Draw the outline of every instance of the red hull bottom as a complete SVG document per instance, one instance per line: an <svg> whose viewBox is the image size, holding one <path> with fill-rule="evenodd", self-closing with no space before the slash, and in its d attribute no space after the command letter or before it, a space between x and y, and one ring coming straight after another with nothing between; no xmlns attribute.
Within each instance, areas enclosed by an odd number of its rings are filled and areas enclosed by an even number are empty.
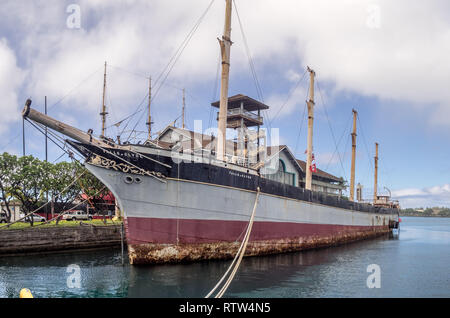
<svg viewBox="0 0 450 318"><path fill-rule="evenodd" d="M236 255L248 224L247 222L235 221L192 220L135 218L127 218L125 222L130 264L155 264L188 262L217 259L231 259ZM317 224L270 222L255 222L246 251L245 256L253 256L291 252L309 249L332 246L349 242L381 236L390 232L389 226L356 226Z"/></svg>

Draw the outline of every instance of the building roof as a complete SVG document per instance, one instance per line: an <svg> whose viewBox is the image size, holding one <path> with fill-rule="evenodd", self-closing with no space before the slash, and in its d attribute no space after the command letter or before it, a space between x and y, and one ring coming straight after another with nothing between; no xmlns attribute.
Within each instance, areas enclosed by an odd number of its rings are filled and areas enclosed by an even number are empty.
<svg viewBox="0 0 450 318"><path fill-rule="evenodd" d="M292 157L292 162L298 166L303 174L306 172L306 162L302 160L296 159L290 150L288 146L284 145L277 146L270 146L266 148L267 159L286 149L286 150L290 157ZM343 182L343 179L335 176L322 170L317 168L317 172L313 173L313 177L317 177L322 178L336 182ZM160 136L170 129L176 130L186 136L189 136L192 141L194 138L194 132L189 130L184 129L171 126L167 126L163 131ZM201 139L203 148L207 148L215 138L213 136L212 140L210 135L198 134ZM154 140L153 143L157 144L163 148L170 149L173 145L173 144L165 142L158 140ZM236 148L236 143L230 140L227 140L227 144L232 145Z"/></svg>
<svg viewBox="0 0 450 318"><path fill-rule="evenodd" d="M269 109L269 106L266 105L250 97L240 94L239 94L228 98L228 109L240 108L241 107L241 103L242 101L244 105L244 109L248 111L254 111L259 109L262 110ZM211 106L219 108L220 106L220 101L217 101L211 104Z"/></svg>
<svg viewBox="0 0 450 318"><path fill-rule="evenodd" d="M326 172L322 170L317 168L317 172L313 172L313 176L316 176L328 179L334 181L338 182L342 182L344 180L341 178L339 178ZM303 171L306 171L306 162L302 160L296 159L299 164L302 168Z"/></svg>

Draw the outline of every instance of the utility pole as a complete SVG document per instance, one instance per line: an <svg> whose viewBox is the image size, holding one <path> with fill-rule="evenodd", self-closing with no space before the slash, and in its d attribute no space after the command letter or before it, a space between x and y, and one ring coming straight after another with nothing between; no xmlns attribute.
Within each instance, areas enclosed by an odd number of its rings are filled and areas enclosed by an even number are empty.
<svg viewBox="0 0 450 318"><path fill-rule="evenodd" d="M308 128L307 147L307 151L306 174L306 179L305 188L308 190L312 190L312 173L311 166L312 162L313 140L313 131L314 109L314 86L315 72L308 67L307 69L310 74L310 81L309 100L307 101L308 111Z"/></svg>
<svg viewBox="0 0 450 318"><path fill-rule="evenodd" d="M101 136L104 137L105 137L105 132L106 128L105 127L106 119L106 115L108 114L106 111L105 99L106 95L106 78L107 64L105 61L104 70L104 80L103 91L102 108L102 112L100 113L102 120L102 125Z"/></svg>
<svg viewBox="0 0 450 318"><path fill-rule="evenodd" d="M152 81L150 76L149 78L149 90L148 107L148 120L146 124L147 124L148 128L148 140L151 140L151 127L152 123L151 118L151 107L152 91L151 93L152 85Z"/></svg>
<svg viewBox="0 0 450 318"><path fill-rule="evenodd" d="M352 139L352 152L351 167L351 171L350 192L350 196L349 200L354 202L354 198L355 178L355 167L356 147L356 136L357 136L356 132L357 112L357 111L353 109L352 111L353 113L353 131L351 135Z"/></svg>
<svg viewBox="0 0 450 318"><path fill-rule="evenodd" d="M183 99L182 114L182 128L185 129L185 90L183 87Z"/></svg>
<svg viewBox="0 0 450 318"><path fill-rule="evenodd" d="M48 129L46 125L45 128L45 161L48 161ZM47 115L47 96L45 96L45 107L44 112L45 110L45 115Z"/></svg>
<svg viewBox="0 0 450 318"><path fill-rule="evenodd" d="M45 161L48 162L48 129L46 125L45 128ZM45 104L44 112L45 110L45 115L47 115L47 96L45 96L45 101L44 106ZM45 210L47 219L49 219L48 206L49 205L46 205ZM48 191L46 191L46 202L48 202Z"/></svg>
<svg viewBox="0 0 450 318"><path fill-rule="evenodd" d="M375 167L374 184L374 199L373 203L376 204L377 198L377 185L378 167L378 148L379 144L377 143L375 143L376 148L375 161Z"/></svg>
<svg viewBox="0 0 450 318"><path fill-rule="evenodd" d="M227 123L228 101L229 74L230 66L230 55L232 42L231 39L231 26L232 4L232 0L226 0L226 8L224 32L222 39L218 39L220 44L222 61L221 91L220 102L218 126L217 153L217 160L226 161L226 133Z"/></svg>
<svg viewBox="0 0 450 318"><path fill-rule="evenodd" d="M25 119L23 116L22 121L23 121L22 124L22 129L23 139L22 137L23 141L23 156L25 156Z"/></svg>

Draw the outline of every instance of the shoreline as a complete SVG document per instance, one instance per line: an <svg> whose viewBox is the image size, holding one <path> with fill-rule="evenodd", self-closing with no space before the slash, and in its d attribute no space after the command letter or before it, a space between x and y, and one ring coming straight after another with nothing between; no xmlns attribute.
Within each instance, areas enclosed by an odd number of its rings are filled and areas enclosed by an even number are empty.
<svg viewBox="0 0 450 318"><path fill-rule="evenodd" d="M431 215L405 215L399 214L400 217L416 217L433 218L450 218L450 216Z"/></svg>

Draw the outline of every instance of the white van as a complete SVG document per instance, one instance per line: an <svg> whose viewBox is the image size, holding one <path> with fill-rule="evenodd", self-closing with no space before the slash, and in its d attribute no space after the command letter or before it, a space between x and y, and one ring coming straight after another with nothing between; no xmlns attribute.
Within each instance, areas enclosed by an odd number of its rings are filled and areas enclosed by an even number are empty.
<svg viewBox="0 0 450 318"><path fill-rule="evenodd" d="M81 220L92 220L92 216L87 213L86 211L78 210L72 210L74 211L70 211L62 216L62 219L65 220L70 220L74 221Z"/></svg>

